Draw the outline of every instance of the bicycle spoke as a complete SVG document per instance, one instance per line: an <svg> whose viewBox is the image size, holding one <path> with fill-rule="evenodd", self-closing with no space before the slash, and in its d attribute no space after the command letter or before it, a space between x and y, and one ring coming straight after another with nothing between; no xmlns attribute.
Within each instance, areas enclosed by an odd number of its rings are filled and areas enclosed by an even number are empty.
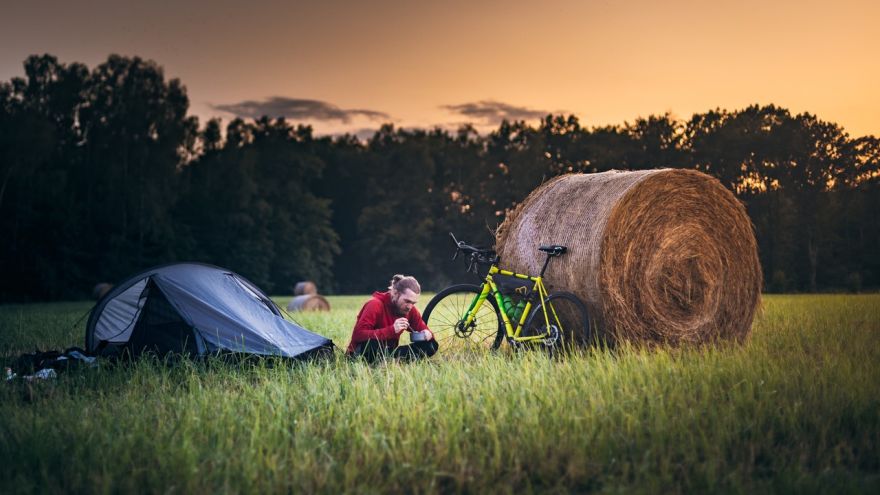
<svg viewBox="0 0 880 495"><path fill-rule="evenodd" d="M498 328L498 317L493 304L490 300L483 301L470 323L465 327L461 326L467 312L478 293L475 285L473 289L465 289L438 296L439 300L430 302L432 308L427 323L434 333L442 349L449 350L473 348L490 348L494 346Z"/></svg>

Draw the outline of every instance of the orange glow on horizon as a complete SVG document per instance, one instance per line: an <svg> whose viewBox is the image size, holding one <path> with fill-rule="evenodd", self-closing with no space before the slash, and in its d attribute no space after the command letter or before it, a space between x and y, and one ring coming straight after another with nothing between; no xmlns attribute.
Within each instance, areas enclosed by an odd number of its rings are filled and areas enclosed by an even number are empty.
<svg viewBox="0 0 880 495"><path fill-rule="evenodd" d="M796 113L809 112L844 127L852 136L880 135L880 67L874 61L880 50L880 3L874 0L697 2L678 0L660 3L643 0L623 3L576 0L517 3L499 1L418 3L390 0L362 3L332 1L308 5L256 3L243 14L239 3L218 0L209 4L130 6L90 10L59 1L48 18L43 9L19 3L6 6L0 33L0 76L4 81L21 74L21 63L29 53L53 53L65 62L81 61L93 67L113 52L153 59L165 68L166 77L179 77L188 89L192 111L203 120L215 116L233 118L215 107L276 96L324 101L341 109L361 109L388 114L383 120L356 113L349 120L303 119L319 133L352 132L389 122L398 126L454 128L472 121L481 132L497 127L497 122L450 111L450 106L486 101L502 102L528 111L578 115L583 126L617 125L643 117L671 112L678 120L716 108L735 110L754 104L776 104Z"/></svg>

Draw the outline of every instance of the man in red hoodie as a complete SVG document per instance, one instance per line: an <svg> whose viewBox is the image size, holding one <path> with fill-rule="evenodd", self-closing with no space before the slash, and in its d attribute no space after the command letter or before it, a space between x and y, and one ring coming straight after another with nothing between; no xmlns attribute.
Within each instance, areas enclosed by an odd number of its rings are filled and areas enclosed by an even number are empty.
<svg viewBox="0 0 880 495"><path fill-rule="evenodd" d="M347 351L349 355L362 357L371 362L386 356L404 360L411 360L432 356L438 349L437 343L415 306L420 294L420 286L413 276L394 275L387 292L374 292L371 299L365 303L358 315ZM409 331L412 344L400 346L398 342L403 331Z"/></svg>

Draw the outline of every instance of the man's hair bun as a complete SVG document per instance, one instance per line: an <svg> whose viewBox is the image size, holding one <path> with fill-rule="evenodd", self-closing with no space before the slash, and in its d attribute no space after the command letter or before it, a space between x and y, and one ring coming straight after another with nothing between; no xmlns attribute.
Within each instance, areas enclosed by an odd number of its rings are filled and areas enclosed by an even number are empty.
<svg viewBox="0 0 880 495"><path fill-rule="evenodd" d="M413 277L400 274L396 274L392 277L389 288L400 292L401 292L407 289L412 290L415 294L420 294L421 290L418 281Z"/></svg>

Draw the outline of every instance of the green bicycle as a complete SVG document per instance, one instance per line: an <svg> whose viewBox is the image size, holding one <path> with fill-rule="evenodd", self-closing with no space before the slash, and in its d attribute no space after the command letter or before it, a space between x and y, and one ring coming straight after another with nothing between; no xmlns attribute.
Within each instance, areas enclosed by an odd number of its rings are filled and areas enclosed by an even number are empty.
<svg viewBox="0 0 880 495"><path fill-rule="evenodd" d="M474 247L458 240L450 233L456 248L453 260L461 253L466 254L467 272L477 274L480 266L489 267L481 285L469 284L457 284L441 290L426 306L423 317L443 349L471 347L497 349L505 338L514 349L529 344L542 344L552 353L576 341L589 342L591 337L588 313L584 303L574 294L567 292L548 292L543 282L543 277L551 259L566 254L567 248L561 245L541 246L537 248L548 255L539 276L516 273L498 268L500 259L494 250Z"/></svg>

